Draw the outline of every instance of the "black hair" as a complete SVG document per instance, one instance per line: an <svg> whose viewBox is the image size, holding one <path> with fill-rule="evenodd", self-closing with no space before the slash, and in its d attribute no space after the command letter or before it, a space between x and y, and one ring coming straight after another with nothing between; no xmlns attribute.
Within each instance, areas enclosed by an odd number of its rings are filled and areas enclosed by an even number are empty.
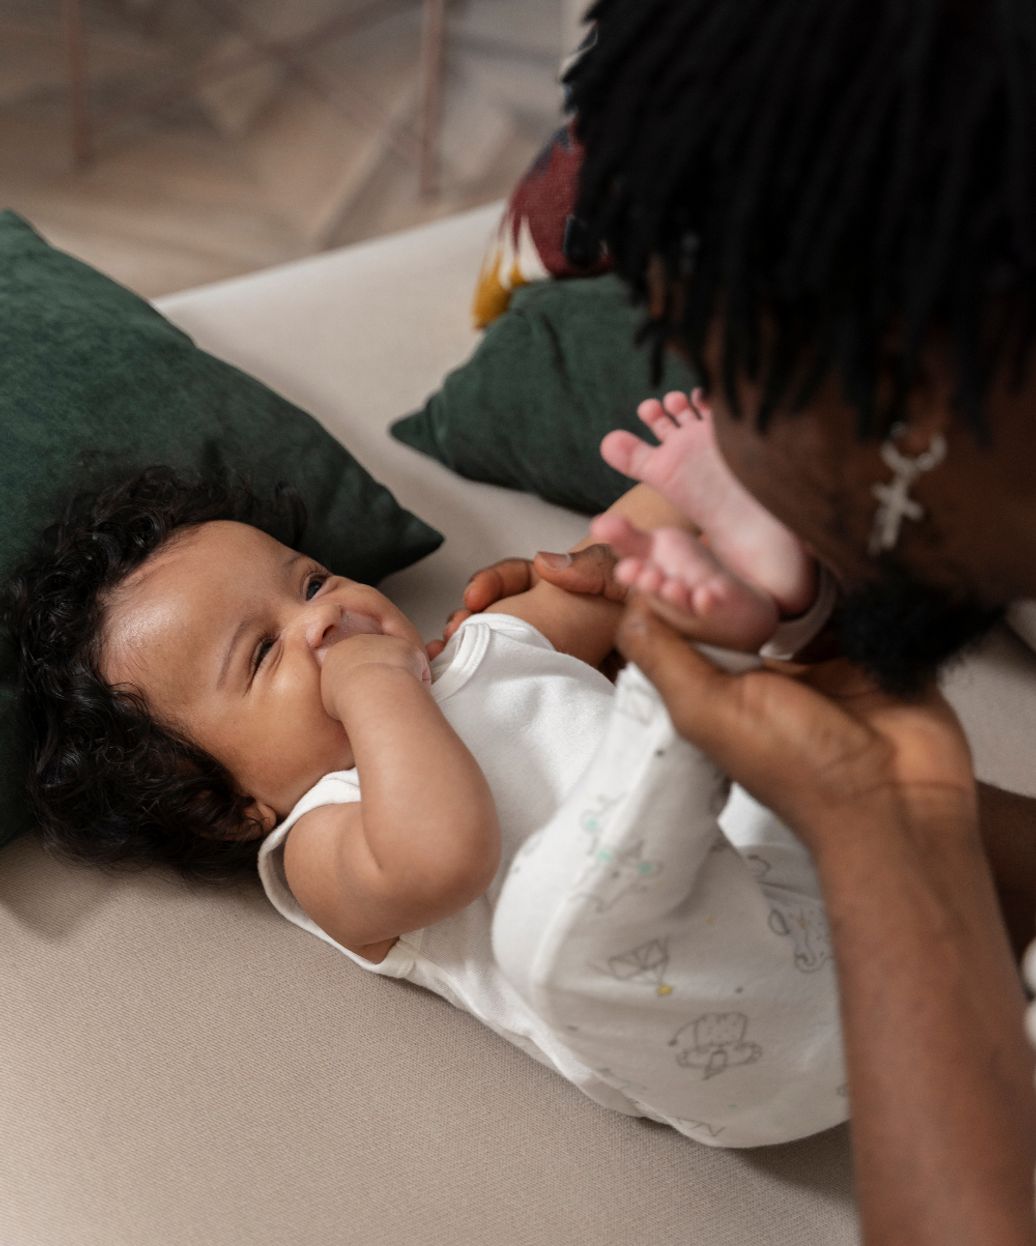
<svg viewBox="0 0 1036 1246"><path fill-rule="evenodd" d="M587 16L596 26L591 45L565 77L585 155L577 213L611 252L617 268L643 302L650 265L659 266L668 304L646 327L656 338L680 341L709 382L702 349L710 326L719 321L721 384L736 415L739 377L761 384L760 428L779 402L790 411L805 405L829 373L839 378L863 436L884 434L900 416L924 349L935 343L954 372L954 406L980 439L989 437L982 406L992 377L1003 364L1017 387L1030 360L1036 302L1036 5L1028 0L598 0Z"/></svg>
<svg viewBox="0 0 1036 1246"><path fill-rule="evenodd" d="M922 693L951 659L960 660L1004 617L1003 607L988 607L973 597L928 585L890 559L883 563L881 576L849 590L840 603L834 619L840 655L867 671L883 690L895 696L910 698Z"/></svg>
<svg viewBox="0 0 1036 1246"><path fill-rule="evenodd" d="M166 863L192 882L228 883L256 873L260 826L249 820L248 801L219 762L183 736L154 720L143 697L132 688L109 685L100 672L100 649L106 604L112 591L159 549L193 526L222 518L250 523L297 546L305 524L305 510L298 494L282 485L265 505L241 478L183 476L166 467L151 467L116 485L74 498L61 520L44 534L42 549L18 570L6 586L4 613L18 659L21 709L30 749L28 793L44 846L57 854L117 872Z"/></svg>

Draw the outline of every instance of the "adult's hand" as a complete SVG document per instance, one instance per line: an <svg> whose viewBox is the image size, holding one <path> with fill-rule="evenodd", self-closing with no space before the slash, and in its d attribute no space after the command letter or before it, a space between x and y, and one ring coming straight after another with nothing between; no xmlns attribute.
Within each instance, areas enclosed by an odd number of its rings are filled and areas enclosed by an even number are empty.
<svg viewBox="0 0 1036 1246"><path fill-rule="evenodd" d="M784 819L812 850L826 904L837 968L853 1137L855 1182L864 1243L875 1246L1032 1246L1032 1176L1036 1162L1036 1103L1033 1096L1033 1052L1023 1033L1024 1000L979 834L974 780L967 745L953 712L934 690L909 703L883 694L857 670L840 659L786 675L767 668L733 676L716 668L635 599L620 627L619 647L658 687L681 734L711 755L736 780Z"/></svg>
<svg viewBox="0 0 1036 1246"><path fill-rule="evenodd" d="M620 627L617 645L627 659L637 664L660 691L679 733L702 749L763 804L774 810L817 854L851 827L867 821L910 828L938 824L946 832L978 837L976 790L968 745L954 711L934 688L910 702L882 693L866 675L842 659L807 667L773 664L766 668L735 676L716 668L640 599L634 598Z"/></svg>
<svg viewBox="0 0 1036 1246"><path fill-rule="evenodd" d="M607 544L592 544L567 554L539 551L533 560L515 557L503 559L474 573L464 590L462 606L452 612L447 619L442 638L431 641L426 647L430 659L437 656L463 621L498 601L529 591L541 578L569 592L602 596L611 601L624 601L628 589L614 580L613 572L617 559Z"/></svg>
<svg viewBox="0 0 1036 1246"><path fill-rule="evenodd" d="M532 560L515 557L507 558L474 572L463 592L463 605L448 615L442 638L430 641L425 648L431 660L437 656L464 620L500 600L526 592L542 579L573 594L599 596L619 604L627 599L629 588L615 579L614 570L619 558L608 544L595 542L566 553L538 552ZM658 615L676 624L684 634L707 643L722 643L711 620L698 620L666 602L655 599L652 607Z"/></svg>

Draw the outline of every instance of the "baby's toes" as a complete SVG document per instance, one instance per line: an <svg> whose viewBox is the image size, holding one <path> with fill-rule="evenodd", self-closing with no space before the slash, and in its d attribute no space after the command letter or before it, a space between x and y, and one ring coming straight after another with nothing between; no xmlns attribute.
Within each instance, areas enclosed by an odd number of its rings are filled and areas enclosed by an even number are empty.
<svg viewBox="0 0 1036 1246"><path fill-rule="evenodd" d="M693 605L692 596L684 582L667 576L659 589L658 596L667 603L689 613L693 613Z"/></svg>
<svg viewBox="0 0 1036 1246"><path fill-rule="evenodd" d="M651 535L651 559L671 578L680 580L690 588L696 587L715 575L720 565L709 549L691 533L679 528L663 527L653 531Z"/></svg>
<svg viewBox="0 0 1036 1246"><path fill-rule="evenodd" d="M697 417L692 407L691 401L686 393L682 391L670 391L662 398L662 405L664 409L675 423L680 426Z"/></svg>
<svg viewBox="0 0 1036 1246"><path fill-rule="evenodd" d="M692 392L690 398L690 405L698 419L711 423L713 419L713 414L711 406L706 397L705 392L701 387L696 387Z"/></svg>
<svg viewBox="0 0 1036 1246"><path fill-rule="evenodd" d="M642 480L655 448L626 430L614 430L606 435L600 445L600 454L606 463L622 474L633 479Z"/></svg>
<svg viewBox="0 0 1036 1246"><path fill-rule="evenodd" d="M666 435L674 429L675 425L673 420L659 400L653 398L642 401L637 408L637 416L650 430L659 441L663 441Z"/></svg>
<svg viewBox="0 0 1036 1246"><path fill-rule="evenodd" d="M708 617L717 613L731 602L731 582L724 576L714 576L699 584L690 594L691 608L702 617Z"/></svg>
<svg viewBox="0 0 1036 1246"><path fill-rule="evenodd" d="M595 539L609 545L621 557L645 559L651 551L651 535L638 529L622 516L607 512L594 518L590 525L590 531Z"/></svg>
<svg viewBox="0 0 1036 1246"><path fill-rule="evenodd" d="M666 578L663 572L653 563L644 563L632 584L638 591L646 594L657 595Z"/></svg>
<svg viewBox="0 0 1036 1246"><path fill-rule="evenodd" d="M648 560L636 557L628 557L619 561L614 570L615 579L626 586L649 595L658 595L666 580L664 573Z"/></svg>

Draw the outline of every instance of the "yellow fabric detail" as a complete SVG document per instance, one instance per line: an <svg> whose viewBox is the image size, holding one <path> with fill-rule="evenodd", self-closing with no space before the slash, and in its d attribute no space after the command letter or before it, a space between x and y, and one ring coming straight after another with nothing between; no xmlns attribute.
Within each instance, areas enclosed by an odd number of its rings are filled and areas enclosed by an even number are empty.
<svg viewBox="0 0 1036 1246"><path fill-rule="evenodd" d="M475 289L472 307L472 315L475 327L479 329L484 329L506 311L510 301L511 291L500 278L501 250L494 249L490 254L480 273Z"/></svg>
<svg viewBox="0 0 1036 1246"><path fill-rule="evenodd" d="M505 249L497 246L486 259L477 282L472 305L472 314L475 328L484 329L507 310L514 290L528 283L530 279L522 270L519 259L515 257L506 276L501 276L501 269L505 259Z"/></svg>

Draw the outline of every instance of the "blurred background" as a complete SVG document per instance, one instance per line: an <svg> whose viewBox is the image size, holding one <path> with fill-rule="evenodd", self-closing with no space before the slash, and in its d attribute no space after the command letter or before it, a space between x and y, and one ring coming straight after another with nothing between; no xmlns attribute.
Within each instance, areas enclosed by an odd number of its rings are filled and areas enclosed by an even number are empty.
<svg viewBox="0 0 1036 1246"><path fill-rule="evenodd" d="M561 118L560 63L576 44L581 3L570 0L51 0L0 0L0 205L21 212L50 240L149 298L331 249L505 196Z"/></svg>

